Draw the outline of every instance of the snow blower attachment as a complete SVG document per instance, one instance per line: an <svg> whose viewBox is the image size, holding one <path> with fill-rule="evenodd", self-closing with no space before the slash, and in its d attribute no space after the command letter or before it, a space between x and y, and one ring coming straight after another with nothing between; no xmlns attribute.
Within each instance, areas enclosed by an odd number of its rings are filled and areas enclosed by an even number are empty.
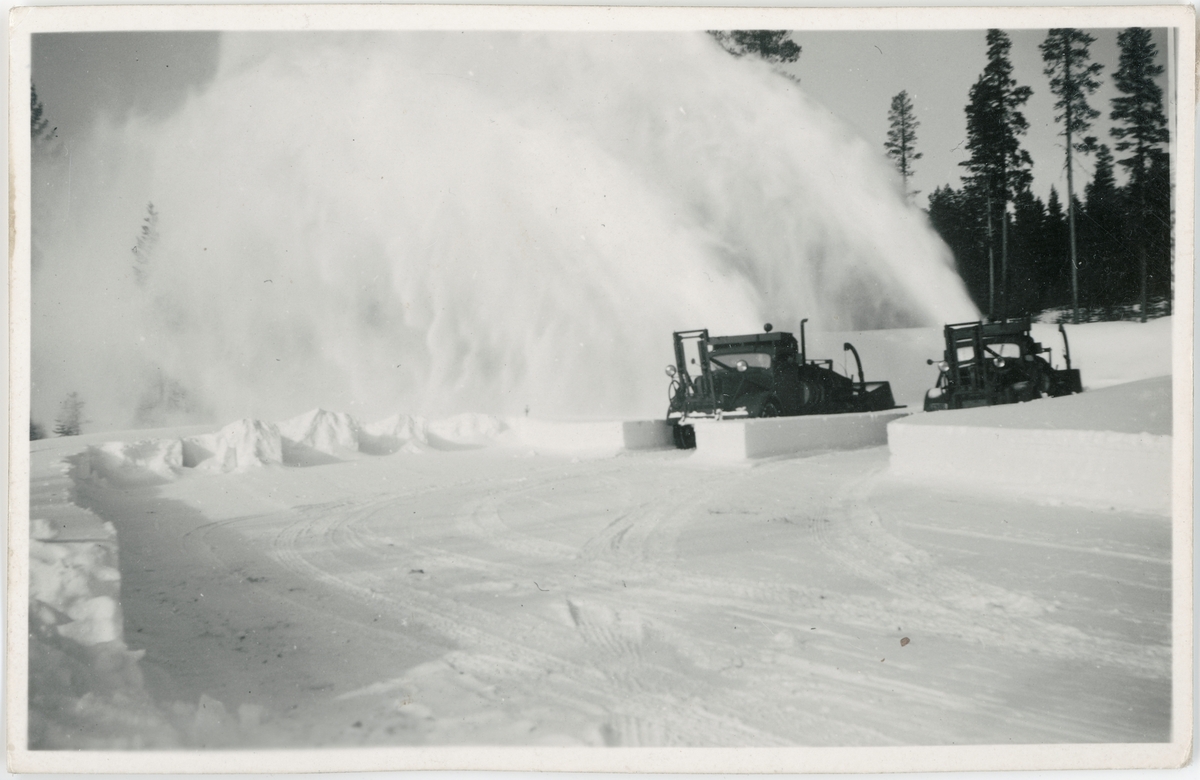
<svg viewBox="0 0 1200 780"><path fill-rule="evenodd" d="M847 342L843 349L853 354L858 371L857 381L834 370L832 360L808 360L804 340L804 320L801 324L799 344L791 333L774 332L768 323L763 333L735 336L709 337L708 329L674 332L675 363L666 368L670 380L668 421L672 426L676 447L689 448L695 447L695 431L687 421L698 418L718 419L775 417L881 411L896 408L889 382L865 382L858 352Z"/></svg>
<svg viewBox="0 0 1200 780"><path fill-rule="evenodd" d="M940 373L936 386L927 392L924 403L925 412L1021 402L1045 396L1055 397L1082 392L1080 370L1071 368L1070 352L1065 329L1061 324L1058 329L1063 336L1065 368L1056 370L1043 355L1052 351L1032 339L1030 318L994 323L972 322L945 325L945 356L937 365Z"/></svg>

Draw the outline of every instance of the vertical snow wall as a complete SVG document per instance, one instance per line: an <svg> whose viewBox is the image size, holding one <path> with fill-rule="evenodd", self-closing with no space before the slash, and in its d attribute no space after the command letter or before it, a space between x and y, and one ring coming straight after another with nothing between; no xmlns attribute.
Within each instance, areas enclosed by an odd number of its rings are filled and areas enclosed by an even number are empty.
<svg viewBox="0 0 1200 780"><path fill-rule="evenodd" d="M34 345L35 417L52 420L59 397L78 389L98 426L285 416L320 404L370 418L399 410L439 414L463 410L555 416L660 415L672 330L705 327L721 332L757 330L765 320L790 330L806 315L814 327L840 330L931 325L974 316L947 249L902 196L878 149L859 140L763 62L728 56L705 34L280 33L225 35L218 76L170 118L99 127L84 147L43 151L34 173L59 185L35 218ZM159 217L139 274L131 251L151 201Z"/></svg>

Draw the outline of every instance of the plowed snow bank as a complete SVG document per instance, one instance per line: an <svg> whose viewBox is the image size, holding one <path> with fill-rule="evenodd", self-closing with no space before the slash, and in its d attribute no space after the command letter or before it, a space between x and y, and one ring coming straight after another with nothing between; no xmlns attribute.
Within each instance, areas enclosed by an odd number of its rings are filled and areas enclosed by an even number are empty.
<svg viewBox="0 0 1200 780"><path fill-rule="evenodd" d="M1171 377L1160 377L1063 398L1039 400L1022 404L921 414L892 423L887 430L892 472L899 476L927 480L946 487L961 487L1046 500L1168 514L1171 500Z"/></svg>
<svg viewBox="0 0 1200 780"><path fill-rule="evenodd" d="M217 431L178 438L146 439L133 442L110 442L89 446L73 460L76 478L117 486L156 484L176 479L184 468L213 472L229 472L270 465L313 466L362 456L411 455L433 450L452 451L496 446L596 456L614 454L623 449L640 449L670 445L669 430L659 421L548 421L521 417L507 419L485 414L464 414L432 420L417 416L399 414L365 425L348 414L316 409L278 423L243 418Z"/></svg>
<svg viewBox="0 0 1200 780"><path fill-rule="evenodd" d="M100 480L115 486L129 486L160 483L173 480L184 463L182 442L178 439L165 440L159 439L128 442L118 441L89 446L83 453L70 459L73 464L72 475L77 478Z"/></svg>

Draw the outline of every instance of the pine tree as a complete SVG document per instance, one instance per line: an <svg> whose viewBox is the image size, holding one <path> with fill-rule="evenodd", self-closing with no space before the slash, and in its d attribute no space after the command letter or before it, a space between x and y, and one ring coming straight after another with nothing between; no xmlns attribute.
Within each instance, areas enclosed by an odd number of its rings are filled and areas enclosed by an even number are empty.
<svg viewBox="0 0 1200 780"><path fill-rule="evenodd" d="M1049 79L1051 92L1057 97L1055 122L1062 122L1066 156L1069 248L1072 276L1072 298L1075 322L1079 323L1078 270L1073 179L1073 152L1086 154L1095 149L1096 140L1094 136L1083 136L1100 112L1090 107L1086 99L1100 86L1095 78L1103 68L1100 64L1090 62L1090 44L1096 41L1093 37L1075 28L1056 28L1050 30L1040 48L1046 65L1044 72Z"/></svg>
<svg viewBox="0 0 1200 780"><path fill-rule="evenodd" d="M1119 196L1114 173L1114 159L1109 148L1106 144L1100 144L1097 149L1096 162L1096 169L1091 182L1085 186L1085 196L1087 208L1091 209L1100 202L1114 199Z"/></svg>
<svg viewBox="0 0 1200 780"><path fill-rule="evenodd" d="M1101 144L1097 149L1095 173L1092 180L1085 188L1085 196L1079 228L1080 253L1084 263L1090 265L1095 278L1081 286L1086 292L1085 297L1090 303L1108 305L1127 302L1129 290L1136 289L1136 282L1121 259L1125 254L1127 222L1124 211L1124 201L1115 179L1113 157L1107 145Z"/></svg>
<svg viewBox="0 0 1200 780"><path fill-rule="evenodd" d="M1028 152L1020 147L1020 137L1028 130L1028 123L1020 109L1033 93L1029 87L1017 85L1012 75L1012 65L1008 57L1012 42L1002 30L990 29L987 34L988 64L970 92L970 101L966 108L969 159L960 164L970 170L972 183L985 192L990 239L989 246L994 255L994 235L1000 234L1000 307L1002 316L1006 316L1008 249L1008 203L1030 184L1032 160ZM992 273L989 313L994 318L994 267Z"/></svg>
<svg viewBox="0 0 1200 780"><path fill-rule="evenodd" d="M892 98L889 114L890 129L887 134L887 140L884 144L887 156L893 160L902 177L905 196L910 197L918 193L909 191L908 181L912 174L912 162L922 158L922 154L915 151L916 131L920 124L914 115L912 102L906 91L902 91Z"/></svg>
<svg viewBox="0 0 1200 780"><path fill-rule="evenodd" d="M1013 314L1033 314L1041 309L1045 289L1052 280L1046 278L1046 268L1052 265L1043 260L1046 211L1044 203L1026 188L1014 198L1012 236L1010 254L1010 282L1011 286L1010 305Z"/></svg>
<svg viewBox="0 0 1200 780"><path fill-rule="evenodd" d="M85 404L77 392L71 391L60 405L60 413L55 423L54 432L57 436L72 436L81 434L83 426L87 421L82 417Z"/></svg>
<svg viewBox="0 0 1200 780"><path fill-rule="evenodd" d="M790 38L790 32L786 30L726 30L728 31L708 31L724 49L736 57L754 54L773 64L793 63L798 59L803 49Z"/></svg>
<svg viewBox="0 0 1200 780"><path fill-rule="evenodd" d="M1148 29L1133 27L1121 31L1116 38L1121 50L1118 70L1114 75L1114 82L1121 95L1113 99L1110 117L1116 123L1110 130L1118 152L1130 152L1129 156L1117 161L1129 172L1128 199L1139 258L1141 320L1145 321L1147 314L1149 274L1148 252L1150 244L1166 244L1169 261L1170 225L1169 198L1169 174L1152 175L1152 169L1168 170L1163 147L1169 139L1161 89L1155 81L1164 71L1163 66L1156 63L1157 51ZM1150 205L1156 201L1161 204L1165 200L1167 207L1165 213L1150 215ZM1150 191L1153 179L1160 189L1164 183L1168 192L1165 199ZM1154 234L1166 225L1165 241Z"/></svg>
<svg viewBox="0 0 1200 780"><path fill-rule="evenodd" d="M1050 259L1044 277L1046 286L1042 303L1043 309L1069 304L1070 278L1068 271L1069 263L1065 262L1068 233L1065 214L1056 188L1051 186L1046 205L1046 217L1044 223L1042 238L1042 248L1043 256Z"/></svg>

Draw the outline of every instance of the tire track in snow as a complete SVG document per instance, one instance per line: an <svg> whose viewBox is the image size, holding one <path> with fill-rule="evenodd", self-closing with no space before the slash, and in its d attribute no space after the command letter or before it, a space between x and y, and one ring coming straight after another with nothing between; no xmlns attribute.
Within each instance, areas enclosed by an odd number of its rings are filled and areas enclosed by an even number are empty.
<svg viewBox="0 0 1200 780"><path fill-rule="evenodd" d="M1003 643L1024 652L1037 652L1075 661L1094 662L1098 660L1149 678L1161 678L1169 673L1169 648L1137 646L1120 640L1084 632L1043 617L1057 609L1027 593L1016 592L983 582L958 568L935 565L931 556L887 531L881 517L871 508L869 494L879 476L878 472L844 488L833 506L836 534L826 538L827 550L845 566L863 577L878 582L906 600L902 608L919 615L929 628L976 643ZM962 614L971 614L971 620L962 620Z"/></svg>
<svg viewBox="0 0 1200 780"><path fill-rule="evenodd" d="M339 549L335 541L362 550L377 551L351 529L397 502L387 499L332 514L319 506L303 512L277 535L272 545L277 560L297 572L362 599L388 608L408 610L414 620L450 638L476 659L505 659L510 675L514 664L529 677L556 677L571 681L570 686L534 685L541 704L547 695L571 710L586 712L600 705L619 703L623 715L603 728L604 739L640 744L644 733L630 723L655 723L655 736L670 735L664 743L701 744L710 743L713 734L725 734L729 744L788 744L784 739L748 727L739 719L704 710L680 710L676 696L637 688L627 675L596 676L594 667L543 648L573 648L569 633L579 634L579 624L566 631L561 624L511 614L499 615L438 593L411 587L402 596L357 582L370 576L349 577L329 572L320 561ZM497 497L495 484L481 489L484 498L458 498L455 527L476 534L486 544L496 539L497 529L475 522L481 507L492 507L512 497L562 482L563 477L553 476L529 484L511 485ZM607 654L624 662L637 655L637 643L596 625L595 616L604 610L582 619L584 638L607 648ZM562 545L539 546L561 562L575 557L565 557ZM495 662L485 662L475 676L495 676ZM511 553L526 552L521 544L503 543L497 548ZM662 675L687 679L677 670L661 668ZM504 682L504 675L493 682Z"/></svg>

